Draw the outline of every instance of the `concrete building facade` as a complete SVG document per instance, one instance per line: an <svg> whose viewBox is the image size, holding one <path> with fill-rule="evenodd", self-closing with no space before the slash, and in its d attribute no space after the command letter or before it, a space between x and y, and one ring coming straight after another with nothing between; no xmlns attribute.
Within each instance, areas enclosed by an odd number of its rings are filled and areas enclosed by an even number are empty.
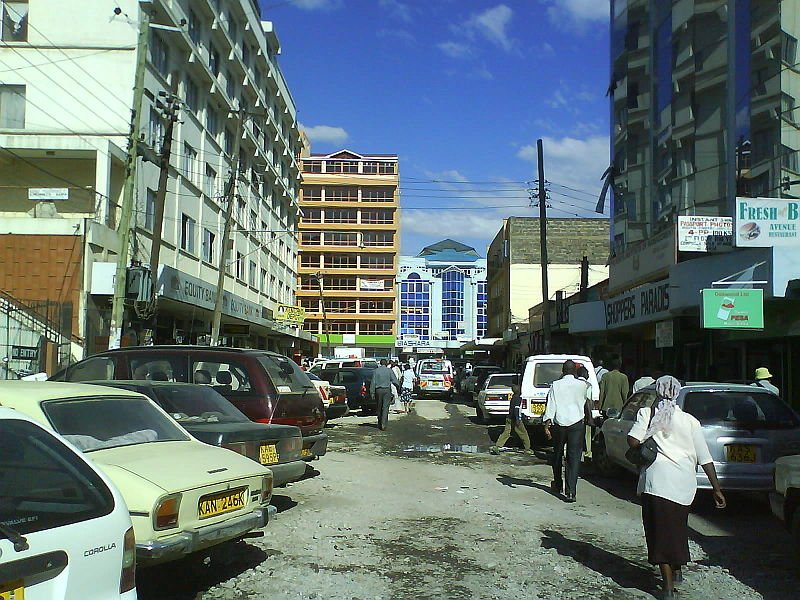
<svg viewBox="0 0 800 600"><path fill-rule="evenodd" d="M486 337L487 326L487 299L486 260L473 248L453 240L447 239L422 249L418 256L401 256L397 282L397 300L399 304L399 325L396 345L410 353L420 348L458 349L465 343Z"/></svg>
<svg viewBox="0 0 800 600"><path fill-rule="evenodd" d="M276 59L281 49L271 21L264 21L257 3L250 0L154 0L151 16L140 132L146 158L160 150L165 123L157 102L172 89L183 102L174 134L169 168L158 279L154 340L202 341L209 333L221 248L224 211L223 190L230 175L237 111L245 110L232 238L225 288L223 327L234 324L236 333L225 336L227 343L288 350L299 338L271 318L279 304L295 302L300 140L295 105ZM70 247L70 257L79 257L77 271L65 279L63 263L45 261L45 255L29 257L48 273L23 272L3 281L4 289L23 302L65 299L73 316L70 334L80 339L82 346L71 352L73 358L103 349L107 344L113 272L120 249L117 229L125 172L127 139L132 106L140 9L149 5L132 0L121 0L106 10L79 0L44 0L27 3L4 3L2 62L8 70L0 87L0 176L5 184L0 192L0 219L4 241L0 263L25 264L31 236L42 238L33 245ZM149 263L158 176L157 165L139 158L130 259ZM32 280L38 276L50 281L44 288ZM140 325L153 327L151 316ZM131 311L131 324L139 317Z"/></svg>
<svg viewBox="0 0 800 600"><path fill-rule="evenodd" d="M397 155L360 154L346 149L329 154L306 154L302 160L302 186L298 275L298 297L300 305L306 310L305 330L319 337L322 352L326 354L377 356L389 356L394 352L397 311L395 296L399 241L399 167Z"/></svg>

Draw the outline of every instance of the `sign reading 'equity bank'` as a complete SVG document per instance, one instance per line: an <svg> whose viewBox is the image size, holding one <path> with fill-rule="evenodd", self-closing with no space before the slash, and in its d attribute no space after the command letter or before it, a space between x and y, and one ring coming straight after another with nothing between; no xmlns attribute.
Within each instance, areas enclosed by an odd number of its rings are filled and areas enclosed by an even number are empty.
<svg viewBox="0 0 800 600"><path fill-rule="evenodd" d="M800 245L800 203L796 200L769 198L736 198L735 245L739 247L755 247L796 246Z"/></svg>

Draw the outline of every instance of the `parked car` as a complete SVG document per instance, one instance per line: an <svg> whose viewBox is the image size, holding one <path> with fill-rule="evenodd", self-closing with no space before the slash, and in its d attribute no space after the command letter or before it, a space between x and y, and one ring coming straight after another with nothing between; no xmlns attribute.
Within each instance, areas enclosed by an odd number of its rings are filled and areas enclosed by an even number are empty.
<svg viewBox="0 0 800 600"><path fill-rule="evenodd" d="M303 457L309 459L325 455L327 447L327 435L323 430L325 419L324 405L308 377L291 359L276 353L261 350L198 346L138 346L106 351L78 362L53 376L50 380L80 382L102 380L155 380L206 384L211 386L255 422L294 425L300 427L303 435Z"/></svg>
<svg viewBox="0 0 800 600"><path fill-rule="evenodd" d="M306 374L312 382L317 388L324 402L326 411L326 419L328 420L344 416L349 413L349 407L347 401L346 387L339 385L331 385L331 383L320 378L313 373L307 372Z"/></svg>
<svg viewBox="0 0 800 600"><path fill-rule="evenodd" d="M86 600L135 600L135 545L134 532L127 506L116 486L89 460L60 436L51 432L16 410L0 407L0 573L0 599L56 599L79 598Z"/></svg>
<svg viewBox="0 0 800 600"><path fill-rule="evenodd" d="M379 365L378 361L374 359L352 358L348 358L346 359L324 359L316 362L309 370L309 372L319 375L323 370L330 369L336 369L346 367L360 367L376 369Z"/></svg>
<svg viewBox="0 0 800 600"><path fill-rule="evenodd" d="M453 370L449 361L435 359L433 360L420 360L417 367L417 391L420 396L435 396L448 397L452 396Z"/></svg>
<svg viewBox="0 0 800 600"><path fill-rule="evenodd" d="M747 385L706 383L688 383L681 390L676 402L683 410L700 420L703 433L710 450L721 486L724 490L769 491L773 489L773 473L775 460L783 455L800 453L800 419L794 411L777 396L766 390ZM651 386L633 394L620 411L610 409L593 443L593 458L601 472L609 474L619 467L635 473L638 469L626 460L627 436L640 408L650 408L656 401L655 388ZM697 467L697 482L700 489L712 489L703 469Z"/></svg>
<svg viewBox="0 0 800 600"><path fill-rule="evenodd" d="M511 386L516 384L518 379L517 374L511 373L494 373L488 376L484 385L478 394L477 405L476 409L478 420L482 423L486 423L493 419L505 419L509 412L510 403L513 392Z"/></svg>
<svg viewBox="0 0 800 600"><path fill-rule="evenodd" d="M173 560L240 537L252 530L265 526L276 508L268 505L272 494L273 477L269 469L233 452L205 444L193 438L150 399L138 393L99 386L46 382L3 382L0 386L0 404L14 408L53 429L78 448L100 468L121 491L131 515L135 534L137 559L143 565Z"/></svg>
<svg viewBox="0 0 800 600"><path fill-rule="evenodd" d="M362 415L377 410L377 402L370 393L370 386L375 369L370 367L341 367L322 370L319 377L330 382L332 386L341 386L345 387L347 405L352 409L361 409Z"/></svg>
<svg viewBox="0 0 800 600"><path fill-rule="evenodd" d="M473 402L477 401L477 397L478 393L484 384L486 379L490 374L503 372L501 367L493 365L478 365L473 367L472 372L464 378L461 385L462 395L466 396L469 400Z"/></svg>
<svg viewBox="0 0 800 600"><path fill-rule="evenodd" d="M547 396L553 382L561 377L564 362L568 360L574 361L577 367L585 366L589 374L589 382L592 388L592 400L595 402L599 401L599 385L591 359L587 356L563 354L545 354L527 357L521 383L521 413L526 420L533 424L540 424L546 408Z"/></svg>
<svg viewBox="0 0 800 600"><path fill-rule="evenodd" d="M144 394L161 406L172 418L197 439L205 443L235 451L267 467L273 472L273 486L281 486L298 480L304 476L307 464L301 459L302 437L300 429L294 426L255 423L211 387L204 385L151 381L111 381L90 383L134 391Z"/></svg>
<svg viewBox="0 0 800 600"><path fill-rule="evenodd" d="M796 553L800 554L800 455L782 456L775 461L774 484L775 489L770 494L770 504L773 513L784 522L794 537Z"/></svg>

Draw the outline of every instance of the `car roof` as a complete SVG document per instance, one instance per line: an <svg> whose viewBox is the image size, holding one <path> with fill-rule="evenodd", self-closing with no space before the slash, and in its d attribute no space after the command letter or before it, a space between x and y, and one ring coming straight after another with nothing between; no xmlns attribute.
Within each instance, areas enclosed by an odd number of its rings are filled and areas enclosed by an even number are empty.
<svg viewBox="0 0 800 600"><path fill-rule="evenodd" d="M164 351L197 351L227 353L271 355L283 358L289 358L284 355L274 352L260 349L217 346L191 345L157 345L155 346L131 346L103 351L91 356L103 356L121 353L140 352L158 353Z"/></svg>
<svg viewBox="0 0 800 600"><path fill-rule="evenodd" d="M749 392L758 391L767 393L771 393L768 390L747 384L740 384L720 382L685 382L681 387L681 391L730 391ZM638 390L640 391L655 391L655 385L651 384Z"/></svg>
<svg viewBox="0 0 800 600"><path fill-rule="evenodd" d="M200 384L185 382L162 381L146 380L139 380L135 379L131 380L121 380L97 380L86 383L92 383L92 385L105 385L116 388L117 384L144 387L163 387L167 386L172 387L209 387L207 386L200 386Z"/></svg>
<svg viewBox="0 0 800 600"><path fill-rule="evenodd" d="M574 361L591 362L590 358L586 356L570 354L538 354L540 355L529 356L526 360L526 362L534 362L538 361L543 362L572 360Z"/></svg>
<svg viewBox="0 0 800 600"><path fill-rule="evenodd" d="M507 376L511 376L515 377L519 374L510 372L506 373L501 372L499 373L493 373L489 375L490 378L493 377Z"/></svg>
<svg viewBox="0 0 800 600"><path fill-rule="evenodd" d="M31 401L37 402L46 400L81 397L93 397L102 394L102 386L80 383L48 382L2 381L0 385L0 404L11 405L17 405ZM141 393L115 388L108 388L109 392L113 389L114 395L141 398Z"/></svg>

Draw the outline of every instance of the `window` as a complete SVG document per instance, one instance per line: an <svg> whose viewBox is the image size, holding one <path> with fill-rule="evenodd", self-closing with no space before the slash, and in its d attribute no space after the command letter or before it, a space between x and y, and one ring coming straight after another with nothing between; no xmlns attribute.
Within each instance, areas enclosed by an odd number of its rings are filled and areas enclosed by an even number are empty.
<svg viewBox="0 0 800 600"><path fill-rule="evenodd" d="M188 32L190 38L195 45L199 45L201 43L202 29L202 25L198 16L193 10L189 9L188 16Z"/></svg>
<svg viewBox="0 0 800 600"><path fill-rule="evenodd" d="M209 52L209 67L214 76L217 77L220 71L220 57L219 53L213 45L212 46Z"/></svg>
<svg viewBox="0 0 800 600"><path fill-rule="evenodd" d="M239 392L250 392L252 389L251 379L246 366L237 362L219 362L213 359L209 360L200 360L194 359L191 364L192 382L198 372L203 371L202 375L210 378L211 386L223 395Z"/></svg>
<svg viewBox="0 0 800 600"><path fill-rule="evenodd" d="M0 438L0 495L3 499L0 509L0 522L11 524L18 533L25 535L91 520L111 513L114 508L114 496L99 475L64 444L42 428L27 421L10 419L3 422L3 434Z"/></svg>
<svg viewBox="0 0 800 600"><path fill-rule="evenodd" d="M370 187L368 188L362 188L361 198L363 202L390 202L394 201L394 187Z"/></svg>
<svg viewBox="0 0 800 600"><path fill-rule="evenodd" d="M333 313L350 313L355 314L357 304L356 300L330 299L325 301L326 310Z"/></svg>
<svg viewBox="0 0 800 600"><path fill-rule="evenodd" d="M24 85L0 85L0 128L5 129L24 129L25 123L26 89Z"/></svg>
<svg viewBox="0 0 800 600"><path fill-rule="evenodd" d="M181 249L191 254L195 254L195 233L196 221L192 218L184 213L181 218L181 232L180 245Z"/></svg>
<svg viewBox="0 0 800 600"><path fill-rule="evenodd" d="M637 109L639 105L639 86L638 82L634 81L628 83L627 92L627 103L626 105L628 109Z"/></svg>
<svg viewBox="0 0 800 600"><path fill-rule="evenodd" d="M151 106L149 115L148 142L151 147L156 153L160 152L162 140L163 140L163 123L161 115L157 109Z"/></svg>
<svg viewBox="0 0 800 600"><path fill-rule="evenodd" d="M334 187L327 187L325 190L325 201L345 201L356 202L358 199L358 188L352 187L345 187L338 186Z"/></svg>
<svg viewBox="0 0 800 600"><path fill-rule="evenodd" d="M180 167L183 174L186 179L194 183L197 177L197 151L189 144L184 141L183 148L183 153L180 159Z"/></svg>
<svg viewBox="0 0 800 600"><path fill-rule="evenodd" d="M216 234L207 228L203 228L202 251L202 260L208 263L214 263L215 243Z"/></svg>
<svg viewBox="0 0 800 600"><path fill-rule="evenodd" d="M372 161L367 161L362 164L362 174L378 174L378 167L379 163Z"/></svg>
<svg viewBox="0 0 800 600"><path fill-rule="evenodd" d="M226 71L225 75L226 85L226 91L228 96L231 101L237 97L236 92L236 87L235 80L233 76L230 71Z"/></svg>
<svg viewBox="0 0 800 600"><path fill-rule="evenodd" d="M312 173L322 173L322 161L313 161L305 160L302 164L303 168L303 172Z"/></svg>
<svg viewBox="0 0 800 600"><path fill-rule="evenodd" d="M301 223L322 223L322 211L319 209L305 209L301 218Z"/></svg>
<svg viewBox="0 0 800 600"><path fill-rule="evenodd" d="M268 230L268 226L266 222L262 220L260 223L260 230L257 236L263 243L265 243L269 233Z"/></svg>
<svg viewBox="0 0 800 600"><path fill-rule="evenodd" d="M217 172L206 162L205 169L204 187L203 191L207 196L211 197L215 196L217 188Z"/></svg>
<svg viewBox="0 0 800 600"><path fill-rule="evenodd" d="M228 28L228 32L232 41L234 47L237 45L239 37L239 29L238 24L234 18L229 14Z"/></svg>
<svg viewBox="0 0 800 600"><path fill-rule="evenodd" d="M372 335L390 335L393 331L393 323L389 321L369 321L367 322L361 322L359 328L361 334Z"/></svg>
<svg viewBox="0 0 800 600"><path fill-rule="evenodd" d="M237 251L236 253L235 266L235 274L236 278L243 281L244 279L244 256L241 252Z"/></svg>
<svg viewBox="0 0 800 600"><path fill-rule="evenodd" d="M260 268L260 284L259 288L262 293L267 294L268 290L268 277L266 268Z"/></svg>
<svg viewBox="0 0 800 600"><path fill-rule="evenodd" d="M323 286L323 290L356 290L356 282L355 278L347 277L325 277L322 282ZM317 289L315 284L313 289Z"/></svg>
<svg viewBox="0 0 800 600"><path fill-rule="evenodd" d="M800 160L798 160L798 151L782 144L781 151L781 164L784 169L792 171L796 173L800 172Z"/></svg>
<svg viewBox="0 0 800 600"><path fill-rule="evenodd" d="M479 281L477 287L477 325L476 336L479 340L486 336L488 323L487 312L487 281Z"/></svg>
<svg viewBox="0 0 800 600"><path fill-rule="evenodd" d="M309 253L303 252L300 257L300 266L304 268L320 268L320 254L316 253Z"/></svg>
<svg viewBox="0 0 800 600"><path fill-rule="evenodd" d="M392 300L383 299L379 300L360 300L360 312L367 314L391 314L393 311L394 304Z"/></svg>
<svg viewBox="0 0 800 600"><path fill-rule="evenodd" d="M358 173L358 163L354 161L337 161L333 160L331 161L327 161L326 166L326 173Z"/></svg>
<svg viewBox="0 0 800 600"><path fill-rule="evenodd" d="M302 201L322 201L322 186L307 186L302 189Z"/></svg>
<svg viewBox="0 0 800 600"><path fill-rule="evenodd" d="M357 214L355 210L339 209L329 209L325 211L325 223L357 223Z"/></svg>
<svg viewBox="0 0 800 600"><path fill-rule="evenodd" d="M258 229L258 216L255 210L250 210L250 218L249 227L251 235L257 235Z"/></svg>
<svg viewBox="0 0 800 600"><path fill-rule="evenodd" d="M396 170L396 163L390 162L380 162L379 165L379 174L395 174Z"/></svg>
<svg viewBox="0 0 800 600"><path fill-rule="evenodd" d="M115 369L115 364L114 359L106 357L95 357L84 360L69 368L64 373L63 379L59 378L59 380L73 382L77 382L114 379Z"/></svg>
<svg viewBox="0 0 800 600"><path fill-rule="evenodd" d="M355 322L349 321L328 321L327 333L334 334L356 334L356 326Z"/></svg>
<svg viewBox="0 0 800 600"><path fill-rule="evenodd" d="M784 119L792 123L797 123L796 108L796 101L794 97L784 92L781 97L781 114Z"/></svg>
<svg viewBox="0 0 800 600"><path fill-rule="evenodd" d="M159 35L151 31L150 48L150 60L155 69L163 76L166 77L169 75L169 49L167 45Z"/></svg>
<svg viewBox="0 0 800 600"><path fill-rule="evenodd" d="M684 410L699 420L702 425L719 425L747 429L791 429L798 426L798 419L788 406L777 396L768 392L710 391L688 392L684 402Z"/></svg>
<svg viewBox="0 0 800 600"><path fill-rule="evenodd" d="M146 191L146 195L144 217L144 228L149 231L154 231L155 214L156 192L153 190L148 188Z"/></svg>
<svg viewBox="0 0 800 600"><path fill-rule="evenodd" d="M431 329L430 305L431 301L430 288L430 282L421 280L417 274L411 273L407 280L400 282L400 334L405 335L418 335L420 339L426 341L430 339Z"/></svg>
<svg viewBox="0 0 800 600"><path fill-rule="evenodd" d="M220 131L219 118L217 110L213 107L209 105L206 110L206 127L209 133L212 137L216 139Z"/></svg>
<svg viewBox="0 0 800 600"><path fill-rule="evenodd" d="M250 47L247 43L243 43L242 48L242 61L246 67L250 67ZM257 73L258 75L258 70Z"/></svg>
<svg viewBox="0 0 800 600"><path fill-rule="evenodd" d="M357 257L349 254L334 254L325 256L324 263L324 268L353 269L357 268Z"/></svg>
<svg viewBox="0 0 800 600"><path fill-rule="evenodd" d="M28 0L17 0L15 1L4 1L2 8L2 41L7 42L23 42L27 41L28 27Z"/></svg>
<svg viewBox="0 0 800 600"><path fill-rule="evenodd" d="M367 231L362 234L362 243L364 247L392 247L394 244L394 232L373 232Z"/></svg>
<svg viewBox="0 0 800 600"><path fill-rule="evenodd" d="M258 269L256 262L251 260L249 263L249 285L253 287L257 287L258 283L257 277Z"/></svg>
<svg viewBox="0 0 800 600"><path fill-rule="evenodd" d="M392 269L394 265L393 255L387 254L366 254L361 257L361 267L367 269Z"/></svg>
<svg viewBox="0 0 800 600"><path fill-rule="evenodd" d="M443 272L441 276L442 282L442 329L447 332L451 339L456 339L456 336L465 334L464 311L464 293L465 279L463 271L457 269L454 269Z"/></svg>
<svg viewBox="0 0 800 600"><path fill-rule="evenodd" d="M317 298L311 297L309 298L300 298L299 302L300 306L308 311L313 312L320 312L319 299Z"/></svg>
<svg viewBox="0 0 800 600"><path fill-rule="evenodd" d="M325 232L325 245L342 246L358 246L358 233L354 232Z"/></svg>
<svg viewBox="0 0 800 600"><path fill-rule="evenodd" d="M795 66L797 59L797 39L786 32L782 32L782 58L783 62L789 65Z"/></svg>
<svg viewBox="0 0 800 600"><path fill-rule="evenodd" d="M322 236L321 232L301 232L301 239L300 243L303 245L317 246L322 244Z"/></svg>
<svg viewBox="0 0 800 600"><path fill-rule="evenodd" d="M200 97L198 87L192 77L187 75L184 82L185 100L189 109L197 115L200 110Z"/></svg>
<svg viewBox="0 0 800 600"><path fill-rule="evenodd" d="M393 224L393 211L379 210L361 210L361 223L366 224Z"/></svg>

